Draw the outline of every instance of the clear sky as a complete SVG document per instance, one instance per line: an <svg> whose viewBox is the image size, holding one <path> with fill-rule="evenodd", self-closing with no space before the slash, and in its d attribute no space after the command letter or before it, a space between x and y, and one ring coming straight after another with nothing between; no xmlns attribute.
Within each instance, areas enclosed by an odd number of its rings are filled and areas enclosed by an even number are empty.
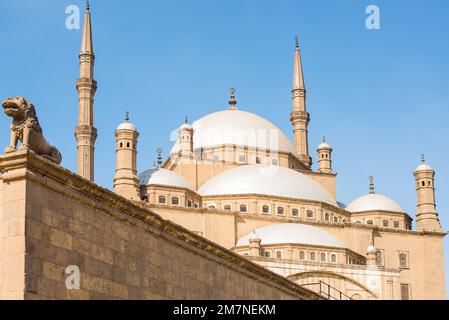
<svg viewBox="0 0 449 320"><path fill-rule="evenodd" d="M290 137L291 85L295 33L300 39L310 115L309 138L312 155L324 134L334 149L334 167L338 174L338 200L347 203L368 191L368 176L375 176L376 191L394 199L414 218L416 203L413 172L423 152L436 172L437 204L444 229L449 230L449 150L444 143L449 136L449 22L449 0L414 1L296 0L199 0L129 1L91 0L96 61L95 77L99 84L95 106L95 124L99 132L96 147L96 182L111 189L115 166L114 131L127 110L140 132L138 165L139 171L152 167L158 146L166 152L171 148L170 132L182 124L186 115L192 120L227 107L229 86L235 86L239 108L261 115L274 123ZM78 76L78 55L82 30L67 30L66 25L66 6L79 5L84 12L84 0L0 0L0 30L1 48L0 99L23 94L34 102L46 136L63 154L65 167L76 171L76 143L73 130L77 122L77 98L75 83ZM365 27L366 7L373 4L380 8L380 30L369 30ZM8 117L0 115L0 147L8 146ZM446 274L449 281L449 254L446 254ZM449 237L446 241L446 252L449 248Z"/></svg>

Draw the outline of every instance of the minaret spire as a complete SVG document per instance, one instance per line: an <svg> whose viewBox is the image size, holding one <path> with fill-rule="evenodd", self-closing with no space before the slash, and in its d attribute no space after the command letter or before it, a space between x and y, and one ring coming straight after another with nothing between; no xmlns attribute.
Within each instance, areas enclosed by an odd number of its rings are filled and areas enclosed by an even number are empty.
<svg viewBox="0 0 449 320"><path fill-rule="evenodd" d="M98 132L94 126L94 96L97 89L97 83L94 79L94 64L95 58L93 46L90 6L89 1L86 1L86 9L81 46L79 57L80 63L80 76L77 82L78 98L78 125L75 129L75 134L77 141L77 173L83 177L92 181L94 180L94 146Z"/></svg>
<svg viewBox="0 0 449 320"><path fill-rule="evenodd" d="M292 105L291 122L293 127L294 137L294 146L296 155L306 166L310 167L312 163L311 157L309 156L308 143L308 124L310 120L310 117L306 109L306 89L305 89L303 72L298 37L295 37L295 47L296 47L294 61L294 63L292 93Z"/></svg>

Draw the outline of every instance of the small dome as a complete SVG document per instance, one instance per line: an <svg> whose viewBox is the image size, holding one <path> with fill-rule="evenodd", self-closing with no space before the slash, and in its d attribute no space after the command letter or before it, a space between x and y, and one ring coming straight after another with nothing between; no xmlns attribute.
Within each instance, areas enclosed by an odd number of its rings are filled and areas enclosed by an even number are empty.
<svg viewBox="0 0 449 320"><path fill-rule="evenodd" d="M123 122L125 123L122 123L118 126L116 130L126 130L137 131L136 127L132 123L128 122Z"/></svg>
<svg viewBox="0 0 449 320"><path fill-rule="evenodd" d="M366 195L365 195L358 198L349 204L346 208L347 211L352 212L379 211L386 211L406 213L396 202L385 196L379 194L371 193Z"/></svg>
<svg viewBox="0 0 449 320"><path fill-rule="evenodd" d="M182 177L176 173L172 171L166 169L160 168L152 168L154 169L149 169L139 174L140 181L140 185L162 185L171 186L190 189L188 182Z"/></svg>
<svg viewBox="0 0 449 320"><path fill-rule="evenodd" d="M192 128L193 127L189 124L187 123L183 123L185 124L181 125L179 129L181 130L185 129L187 130L191 130Z"/></svg>
<svg viewBox="0 0 449 320"><path fill-rule="evenodd" d="M330 150L332 149L330 145L326 142L322 142L318 147L318 150Z"/></svg>
<svg viewBox="0 0 449 320"><path fill-rule="evenodd" d="M339 239L333 235L319 228L308 225L296 223L286 223L284 224L273 224L255 230L256 234L260 237L262 245L277 244L298 244L318 246L340 248L347 248L347 246ZM239 239L236 246L248 246L252 233Z"/></svg>
<svg viewBox="0 0 449 320"><path fill-rule="evenodd" d="M192 124L195 134L193 144L194 150L202 148L217 146L222 146L223 144L245 146L257 148L269 149L274 152L279 151L290 153L294 152L293 145L280 129L267 120L257 115L247 112L235 109L227 109L227 110L216 112L205 116L196 121ZM178 154L180 150L179 141L177 141L169 154Z"/></svg>
<svg viewBox="0 0 449 320"><path fill-rule="evenodd" d="M426 163L421 163L415 170L414 172L423 171L434 171L432 167Z"/></svg>
<svg viewBox="0 0 449 320"><path fill-rule="evenodd" d="M376 253L377 249L376 251L375 245L374 247L371 243L368 247L367 252L370 253Z"/></svg>
<svg viewBox="0 0 449 320"><path fill-rule="evenodd" d="M250 242L252 240L260 240L260 238L254 231L249 238Z"/></svg>
<svg viewBox="0 0 449 320"><path fill-rule="evenodd" d="M294 170L283 167L256 164L254 165L242 165L225 171L212 178L200 187L198 193L203 196L233 195L256 194L260 195L277 196L296 199L310 200L328 203L333 206L338 207L338 205L331 195L317 182L303 174Z"/></svg>

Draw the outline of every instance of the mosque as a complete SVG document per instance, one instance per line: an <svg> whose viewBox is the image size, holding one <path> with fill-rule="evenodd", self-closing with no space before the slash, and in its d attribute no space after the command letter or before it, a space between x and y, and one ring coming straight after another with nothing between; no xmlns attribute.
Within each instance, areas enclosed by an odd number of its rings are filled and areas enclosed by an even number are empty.
<svg viewBox="0 0 449 320"><path fill-rule="evenodd" d="M128 118L115 129L116 149L116 172L113 180L115 193L261 266L327 298L336 299L395 300L424 299L445 299L445 282L443 242L446 233L441 227L436 208L434 182L435 172L424 158L413 173L415 180L417 207L415 214L408 213L393 199L376 192L372 176L365 194L355 199L347 206L338 201L336 171L332 164L332 146L324 139L315 149L310 147L308 137L309 112L306 101L307 94L299 45L297 40L293 55L292 105L289 116L293 133L293 141L267 119L252 113L239 109L234 90L230 92L229 106L189 123L187 120L179 126L177 139L165 160L160 155L157 164L137 163L139 131ZM80 78L77 83L79 98L79 120L75 132L78 154L78 174L88 180L94 181L94 148L97 132L93 122L94 100L97 84L94 78L94 53L90 12L88 7L85 18L80 57ZM312 169L313 160L317 163L317 171Z"/></svg>

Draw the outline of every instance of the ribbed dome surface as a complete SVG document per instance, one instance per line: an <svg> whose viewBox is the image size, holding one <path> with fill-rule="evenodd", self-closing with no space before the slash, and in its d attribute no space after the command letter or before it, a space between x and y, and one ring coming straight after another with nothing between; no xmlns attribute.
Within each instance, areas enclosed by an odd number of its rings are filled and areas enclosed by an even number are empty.
<svg viewBox="0 0 449 320"><path fill-rule="evenodd" d="M261 240L261 245L276 244L299 244L341 248L348 248L342 241L331 234L319 228L308 225L296 223L287 223L285 224L275 224L260 228L255 230L255 232ZM249 246L249 241L253 233L251 233L237 240L237 246Z"/></svg>
<svg viewBox="0 0 449 320"><path fill-rule="evenodd" d="M284 167L260 165L256 165L239 166L225 171L214 177L201 186L198 192L201 196L252 194L278 196L296 199L311 200L324 202L337 207L339 206L332 197L320 184L303 174L293 170Z"/></svg>
<svg viewBox="0 0 449 320"><path fill-rule="evenodd" d="M224 144L236 145L269 149L274 151L293 152L293 146L289 139L277 127L267 120L257 115L247 112L234 109L230 109L210 114L192 123L194 132L193 139L194 145L194 149L205 147L220 146ZM170 153L174 154L179 152L179 143L177 140Z"/></svg>

